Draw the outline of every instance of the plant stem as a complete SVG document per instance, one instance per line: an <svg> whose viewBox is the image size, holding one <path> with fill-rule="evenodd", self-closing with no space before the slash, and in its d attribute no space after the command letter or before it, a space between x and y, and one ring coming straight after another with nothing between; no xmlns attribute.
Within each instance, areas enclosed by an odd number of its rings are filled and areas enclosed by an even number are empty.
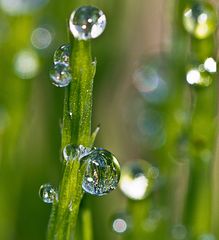
<svg viewBox="0 0 219 240"><path fill-rule="evenodd" d="M92 104L93 80L96 67L92 60L90 41L82 41L72 40L73 49L71 58L72 82L66 89L64 103L63 125L62 132L62 149L68 144L72 144L77 146L82 145L88 147L92 147L94 139L91 135L91 126ZM66 240L71 239L75 232L80 204L83 195L82 184L84 171L80 167L78 159L74 161L69 161L68 163L64 163L64 169L59 191L59 200L53 204L48 231L48 240L54 239L59 240Z"/></svg>

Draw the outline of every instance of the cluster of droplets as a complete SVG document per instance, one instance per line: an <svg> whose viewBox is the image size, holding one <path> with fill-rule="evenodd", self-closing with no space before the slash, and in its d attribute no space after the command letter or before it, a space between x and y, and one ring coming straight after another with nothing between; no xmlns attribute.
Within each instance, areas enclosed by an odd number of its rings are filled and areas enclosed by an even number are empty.
<svg viewBox="0 0 219 240"><path fill-rule="evenodd" d="M132 162L123 167L121 173L121 177L119 185L120 189L124 195L130 199L135 200L142 200L144 199L155 189L159 175L159 171L158 169L147 162L143 160L137 160L139 161Z"/></svg>
<svg viewBox="0 0 219 240"><path fill-rule="evenodd" d="M210 3L206 2L203 2L199 1L201 2L196 2L191 5L186 7L183 14L183 23L186 30L188 32L196 38L199 39L204 39L208 37L214 33L216 29L217 25L217 13L215 9Z"/></svg>
<svg viewBox="0 0 219 240"><path fill-rule="evenodd" d="M50 72L50 77L52 81L53 84L58 87L65 87L69 85L72 79L72 76L70 66L71 47L70 44L65 44L61 46L55 51L53 61L54 61L54 65Z"/></svg>
<svg viewBox="0 0 219 240"><path fill-rule="evenodd" d="M106 194L110 192L115 189L118 185L120 177L120 166L117 160L113 154L106 150L102 148L88 148L81 145L77 146L70 144L63 148L63 157L67 165L71 161L80 161L80 165L84 170L84 176L82 184L82 187L85 192L92 195L101 196ZM58 200L57 194L55 188L50 184L45 184L40 187L39 194L42 199L45 203L53 203L55 199Z"/></svg>
<svg viewBox="0 0 219 240"><path fill-rule="evenodd" d="M88 148L81 145L77 146L73 145L67 145L63 150L63 156L65 161L68 162L74 160L79 160L81 167L85 169L83 182L82 183L82 187L84 191L90 194L99 196L104 195L115 189L117 187L120 177L120 167L118 162L114 155L108 151L104 149L100 148Z"/></svg>

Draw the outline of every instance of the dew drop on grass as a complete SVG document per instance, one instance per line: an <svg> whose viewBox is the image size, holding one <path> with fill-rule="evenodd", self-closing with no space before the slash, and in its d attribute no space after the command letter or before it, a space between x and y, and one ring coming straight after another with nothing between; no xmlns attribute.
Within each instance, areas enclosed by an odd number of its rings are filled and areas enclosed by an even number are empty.
<svg viewBox="0 0 219 240"><path fill-rule="evenodd" d="M55 66L57 64L62 64L68 66L70 65L71 48L71 45L69 44L65 44L61 46L55 51L54 56L54 62Z"/></svg>
<svg viewBox="0 0 219 240"><path fill-rule="evenodd" d="M116 189L117 186L120 178L120 168L119 164L117 160L113 154L106 150L101 148L98 148L93 150L87 155L81 159L81 163L82 167L85 163L85 173L82 185L82 187L84 191L90 194L98 196L104 195L115 189Z"/></svg>
<svg viewBox="0 0 219 240"><path fill-rule="evenodd" d="M137 161L129 163L125 166L122 169L121 173L121 177L119 185L121 190L125 196L133 200L140 200L144 199L154 190L156 181L154 181L158 178L159 174L159 170L147 162L142 160L138 161Z"/></svg>
<svg viewBox="0 0 219 240"><path fill-rule="evenodd" d="M126 233L129 229L131 224L131 219L129 215L127 213L123 212L122 213L118 213L113 216L112 217L112 229L114 232L118 234L122 234Z"/></svg>
<svg viewBox="0 0 219 240"><path fill-rule="evenodd" d="M58 87L64 87L68 86L72 79L72 77L71 73L70 68L63 64L59 63L55 65L54 66L50 72L50 77L52 81L53 84Z"/></svg>
<svg viewBox="0 0 219 240"><path fill-rule="evenodd" d="M81 40L85 40L92 39L96 38L102 34L105 28L106 24L106 18L104 13L99 9L95 7L91 6L82 6L74 11L71 15L69 20L70 30L75 38Z"/></svg>
<svg viewBox="0 0 219 240"><path fill-rule="evenodd" d="M183 17L183 23L186 30L188 32L198 39L204 39L213 34L216 29L217 25L217 14L214 8L210 3L204 2L197 2L192 5L193 6L189 6L184 10Z"/></svg>
<svg viewBox="0 0 219 240"><path fill-rule="evenodd" d="M48 183L46 184L41 185L40 189L39 190L39 194L40 198L44 201L42 202L48 203L49 203L49 204L54 202L55 199L57 199L57 195L56 191L52 185Z"/></svg>
<svg viewBox="0 0 219 240"><path fill-rule="evenodd" d="M72 160L79 159L79 160L90 153L91 149L92 148L88 148L81 145L77 146L75 145L69 144L65 146L63 150L63 156L66 161L70 161Z"/></svg>

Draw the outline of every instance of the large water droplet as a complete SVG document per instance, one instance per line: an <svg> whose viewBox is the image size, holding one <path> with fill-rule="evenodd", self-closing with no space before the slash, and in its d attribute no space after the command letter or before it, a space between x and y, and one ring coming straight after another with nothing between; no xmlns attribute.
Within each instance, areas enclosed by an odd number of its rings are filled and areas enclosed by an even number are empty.
<svg viewBox="0 0 219 240"><path fill-rule="evenodd" d="M105 28L106 24L106 18L103 12L97 8L92 6L83 6L77 9L71 14L69 23L70 25L70 29L74 37L80 40L86 40L96 38L100 35L101 35Z"/></svg>
<svg viewBox="0 0 219 240"><path fill-rule="evenodd" d="M58 87L64 87L68 86L72 79L72 77L71 73L70 68L63 64L59 63L55 65L54 65L53 69L51 69L50 73L50 77L52 81L53 84Z"/></svg>
<svg viewBox="0 0 219 240"><path fill-rule="evenodd" d="M39 194L40 198L44 201L42 202L49 203L53 203L57 198L57 194L54 188L51 184L45 184L41 185L41 186L39 190Z"/></svg>
<svg viewBox="0 0 219 240"><path fill-rule="evenodd" d="M81 163L86 165L85 175L83 181L82 186L85 192L90 193L90 194L99 196L104 195L108 193L116 188L118 184L120 176L120 168L119 164L117 160L113 155L113 154L104 149L98 148L100 149L95 149L93 150L86 156L81 159Z"/></svg>
<svg viewBox="0 0 219 240"><path fill-rule="evenodd" d="M91 152L91 148L84 147L83 145L75 146L77 145L68 144L65 148L64 146L63 152L63 156L66 161L74 160L78 158L79 160L90 153Z"/></svg>
<svg viewBox="0 0 219 240"><path fill-rule="evenodd" d="M126 213L118 213L113 216L112 217L112 230L117 233L120 234L122 234L128 231L130 227L131 223L131 219L129 215Z"/></svg>
<svg viewBox="0 0 219 240"><path fill-rule="evenodd" d="M142 160L138 161L132 162L122 168L121 175L120 183L119 185L121 190L124 194L124 195L133 200L141 200L148 196L154 189L155 185L155 181L158 177L159 173L158 169L152 166L147 162Z"/></svg>
<svg viewBox="0 0 219 240"><path fill-rule="evenodd" d="M54 64L56 64L60 63L65 65L68 66L70 65L71 48L71 45L69 44L65 44L61 46L55 51L54 56Z"/></svg>
<svg viewBox="0 0 219 240"><path fill-rule="evenodd" d="M189 6L184 10L183 17L183 23L185 28L188 32L194 36L199 39L203 39L206 38L212 34L213 34L216 29L217 25L217 14L213 6L210 4L206 2L197 2L192 5L193 6Z"/></svg>

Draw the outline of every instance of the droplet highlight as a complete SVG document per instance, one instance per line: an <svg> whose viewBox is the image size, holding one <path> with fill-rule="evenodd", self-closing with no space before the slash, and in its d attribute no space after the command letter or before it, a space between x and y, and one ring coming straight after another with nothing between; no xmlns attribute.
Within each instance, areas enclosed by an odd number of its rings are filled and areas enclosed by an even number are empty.
<svg viewBox="0 0 219 240"><path fill-rule="evenodd" d="M119 164L117 160L113 154L106 150L101 148L97 148L97 149L92 150L89 154L81 159L81 164L86 166L85 173L82 185L83 190L86 192L93 195L100 196L104 195L110 192L116 188L118 184L120 177L120 168Z"/></svg>
<svg viewBox="0 0 219 240"><path fill-rule="evenodd" d="M95 7L91 6L83 6L77 9L71 14L69 22L70 30L75 38L81 40L85 40L92 39L96 38L102 34L105 28L106 24L106 18L104 13L99 9Z"/></svg>
<svg viewBox="0 0 219 240"><path fill-rule="evenodd" d="M198 39L204 39L206 38L215 32L217 25L217 14L215 8L210 3L204 2L197 2L192 5L193 6L189 6L184 10L183 17L183 21L184 27L186 30L188 32Z"/></svg>
<svg viewBox="0 0 219 240"><path fill-rule="evenodd" d="M62 64L66 66L70 66L70 62L71 50L71 45L69 44L65 44L61 46L55 51L54 56L54 64Z"/></svg>
<svg viewBox="0 0 219 240"><path fill-rule="evenodd" d="M54 202L56 199L57 201L57 194L54 188L51 184L44 184L40 187L39 191L39 195L40 197L43 201L44 202L50 204Z"/></svg>
<svg viewBox="0 0 219 240"><path fill-rule="evenodd" d="M52 81L53 84L58 87L65 87L69 85L72 79L72 77L71 73L70 68L63 64L59 63L55 65L54 66L50 72L50 77Z"/></svg>
<svg viewBox="0 0 219 240"><path fill-rule="evenodd" d="M120 184L119 182L120 189L125 196L133 200L142 200L146 198L154 189L156 181L155 181L158 177L159 173L157 169L147 162L143 160L139 160L139 161L132 162L126 165L122 168L121 175Z"/></svg>

